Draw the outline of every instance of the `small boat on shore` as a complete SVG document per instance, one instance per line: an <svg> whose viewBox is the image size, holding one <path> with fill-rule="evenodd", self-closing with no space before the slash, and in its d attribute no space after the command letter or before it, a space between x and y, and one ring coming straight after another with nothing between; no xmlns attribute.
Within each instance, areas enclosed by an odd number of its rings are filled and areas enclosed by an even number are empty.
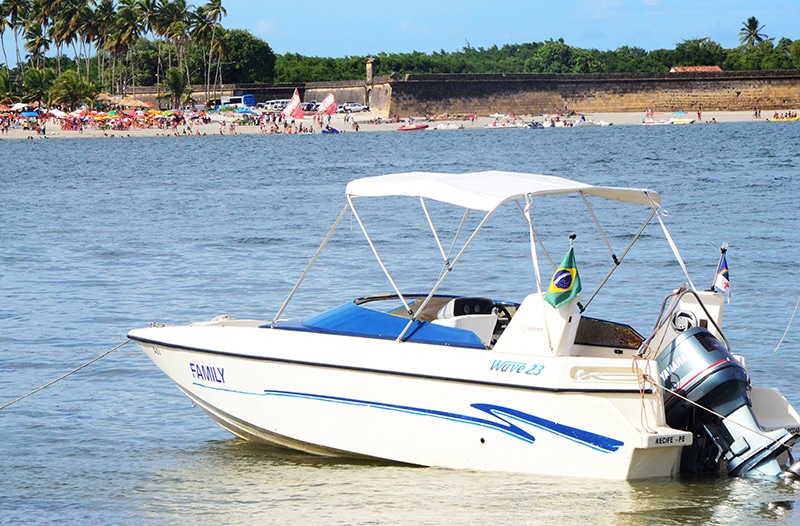
<svg viewBox="0 0 800 526"><path fill-rule="evenodd" d="M463 130L464 128L463 124L450 122L448 123L440 123L431 128L433 130Z"/></svg>
<svg viewBox="0 0 800 526"><path fill-rule="evenodd" d="M651 118L645 118L642 122L643 125L668 125L673 123L663 119L659 120L658 120Z"/></svg>
<svg viewBox="0 0 800 526"><path fill-rule="evenodd" d="M129 331L128 337L203 411L236 436L321 455L377 459L422 466L623 480L693 474L767 477L800 476L794 445L800 437L800 416L777 389L752 386L745 359L733 354L722 327L728 277L724 245L712 290L697 289L667 228L659 194L651 189L591 185L554 176L500 171L471 173L399 173L356 179L346 185L344 207L276 315L270 319L236 319L226 316L184 326L153 325ZM363 237L391 289L385 295L358 295L334 308L287 320L282 315L333 236ZM595 297L612 286L612 279L650 225L647 237L659 232L674 256L677 289L664 291L662 304L641 301L637 291L653 286L653 278L638 270L618 283L635 309L652 309L655 325L642 335L625 321L613 321L596 311ZM417 210L435 248L429 265L410 264L402 282L432 283L424 293L404 293L391 269L412 250L405 235L394 252L391 238L382 233L377 244L369 234L376 223L397 224L398 214ZM563 251L566 239L553 239L554 208L565 222L554 231L587 231L587 268L609 268L593 275L596 289L584 297L576 256L575 235L569 235L569 249L559 265L548 250ZM472 247L485 239L483 228L504 239L508 253L485 255ZM446 278L464 266L478 273L445 294ZM508 279L511 299L493 298L487 287ZM331 286L318 301L329 304L338 287ZM346 217L353 217L357 230L338 228ZM491 268L474 264L474 256L491 263ZM511 278L511 268L521 269L522 278ZM662 277L667 265L652 269ZM169 298L153 297L154 305ZM633 224L618 225L620 217Z"/></svg>
<svg viewBox="0 0 800 526"><path fill-rule="evenodd" d="M486 129L512 129L527 128L531 127L530 124L525 123L519 120L505 120L503 121L497 121L485 124L484 127Z"/></svg>
<svg viewBox="0 0 800 526"><path fill-rule="evenodd" d="M402 125L397 128L398 131L414 131L428 129L429 125L425 123L413 123L409 124Z"/></svg>

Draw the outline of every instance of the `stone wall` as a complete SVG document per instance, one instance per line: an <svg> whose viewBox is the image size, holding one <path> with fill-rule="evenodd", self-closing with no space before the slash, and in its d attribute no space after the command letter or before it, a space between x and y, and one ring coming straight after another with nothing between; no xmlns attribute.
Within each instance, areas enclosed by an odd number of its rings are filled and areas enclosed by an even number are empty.
<svg viewBox="0 0 800 526"><path fill-rule="evenodd" d="M685 111L751 111L755 106L769 111L800 109L800 71L778 71L636 74L556 75L530 74L496 75L408 75L403 79L375 78L371 84L361 81L307 83L295 85L276 85L260 84L223 86L222 95L254 94L257 102L275 99L289 99L297 87L303 101L321 100L332 90L338 103L355 102L367 105L384 115L412 116L449 114L454 115L505 113L532 114L538 115L566 108L585 113L614 112L642 112L649 108L662 112ZM139 88L136 93L137 98L157 104L155 88ZM203 103L205 86L192 86L197 101Z"/></svg>
<svg viewBox="0 0 800 526"><path fill-rule="evenodd" d="M800 71L756 71L744 72L590 75L409 75L401 81L394 81L389 113L402 115L492 113L542 114L565 108L587 113L632 111L639 112L651 108L657 111L749 111L756 107L773 110L800 108Z"/></svg>

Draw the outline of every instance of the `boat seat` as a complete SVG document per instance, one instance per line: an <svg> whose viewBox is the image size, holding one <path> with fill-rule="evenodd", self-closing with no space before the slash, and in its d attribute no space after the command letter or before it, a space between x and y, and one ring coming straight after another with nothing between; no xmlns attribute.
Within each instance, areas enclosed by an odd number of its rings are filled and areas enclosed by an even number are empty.
<svg viewBox="0 0 800 526"><path fill-rule="evenodd" d="M477 335L485 345L490 345L494 334L494 330L498 320L498 316L494 311L494 302L490 299L475 297L463 297L452 299L439 310L437 317L432 323L471 331Z"/></svg>

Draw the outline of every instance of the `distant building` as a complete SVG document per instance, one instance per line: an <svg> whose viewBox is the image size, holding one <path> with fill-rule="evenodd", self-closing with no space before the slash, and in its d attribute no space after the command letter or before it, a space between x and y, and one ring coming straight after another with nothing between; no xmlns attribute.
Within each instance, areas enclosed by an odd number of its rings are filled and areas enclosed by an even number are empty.
<svg viewBox="0 0 800 526"><path fill-rule="evenodd" d="M717 72L721 72L723 71L719 66L713 65L715 66L675 66L670 69L670 73L696 73Z"/></svg>

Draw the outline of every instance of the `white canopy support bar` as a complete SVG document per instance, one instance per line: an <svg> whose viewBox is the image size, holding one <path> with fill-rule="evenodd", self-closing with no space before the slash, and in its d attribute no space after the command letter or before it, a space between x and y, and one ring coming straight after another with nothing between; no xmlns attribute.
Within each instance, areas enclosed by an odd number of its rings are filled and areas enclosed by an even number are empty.
<svg viewBox="0 0 800 526"><path fill-rule="evenodd" d="M615 260L615 265L611 267L611 268L605 277L587 301L583 306L583 310L585 310L610 278L611 276L616 270L632 247L637 241L643 233L645 229L657 212L654 208L647 219L642 225L627 246L619 258Z"/></svg>
<svg viewBox="0 0 800 526"><path fill-rule="evenodd" d="M656 210L656 216L675 257L681 268L691 288L691 290L696 292L696 289L690 277L684 261L679 252L677 246L674 241L661 217L661 213Z"/></svg>
<svg viewBox="0 0 800 526"><path fill-rule="evenodd" d="M347 201L363 233L379 264L394 290L403 304L409 315L413 315L412 311L408 303L398 287L379 254L365 226L353 204L351 196L347 194Z"/></svg>
<svg viewBox="0 0 800 526"><path fill-rule="evenodd" d="M600 223L595 214L593 209L590 204L583 192L578 192L583 201L588 211L594 222L603 241L607 247L609 251L611 257L615 264L619 265L620 261L617 257Z"/></svg>
<svg viewBox="0 0 800 526"><path fill-rule="evenodd" d="M274 328L276 323L312 267L315 263L323 249L327 244L343 218L348 209L351 205L348 198L348 202L344 207L335 221L329 231L309 262L298 280L273 319L270 326Z"/></svg>
<svg viewBox="0 0 800 526"><path fill-rule="evenodd" d="M440 276L430 292L417 310L417 313L422 312L424 308L438 291L447 275L452 271L456 264L488 220L493 215L493 210L486 213L486 214L466 241L450 264L449 268L440 274ZM412 313L409 307L408 310L412 317L397 339L398 343L402 340L408 330L416 320L416 314Z"/></svg>
<svg viewBox="0 0 800 526"><path fill-rule="evenodd" d="M445 269L449 269L450 265L449 258L449 254L445 252L444 248L441 242L437 229L436 229L425 202L424 198L420 196L420 202L426 218L430 227L436 243L441 255L442 255Z"/></svg>

